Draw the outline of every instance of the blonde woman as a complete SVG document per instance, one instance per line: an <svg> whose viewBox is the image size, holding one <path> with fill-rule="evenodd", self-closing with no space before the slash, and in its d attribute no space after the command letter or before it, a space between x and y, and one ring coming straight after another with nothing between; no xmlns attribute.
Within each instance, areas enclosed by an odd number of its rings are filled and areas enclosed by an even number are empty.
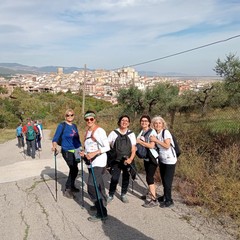
<svg viewBox="0 0 240 240"><path fill-rule="evenodd" d="M159 154L160 164L159 162L160 169L160 173L163 186L163 189L164 195L158 198L158 199L160 203L160 207L164 208L165 207L171 207L175 204L174 203L172 199L172 185L177 159L175 151L173 147L174 145L173 139L171 134L167 128L167 124L165 120L160 116L157 116L152 119L152 122L153 126L157 133L157 136L152 136L150 137L151 141L155 142L159 150Z"/></svg>
<svg viewBox="0 0 240 240"><path fill-rule="evenodd" d="M78 162L76 158L76 153L78 152L81 145L80 139L77 127L73 122L74 120L74 112L72 109L68 109L65 113L65 121L59 124L57 128L54 136L52 140L52 151L57 151L57 145L59 141L60 137L61 139L61 153L69 168L69 173L68 178L65 185L65 189L64 196L68 198L73 198L73 192L79 192L79 189L75 187L75 182L78 172Z"/></svg>

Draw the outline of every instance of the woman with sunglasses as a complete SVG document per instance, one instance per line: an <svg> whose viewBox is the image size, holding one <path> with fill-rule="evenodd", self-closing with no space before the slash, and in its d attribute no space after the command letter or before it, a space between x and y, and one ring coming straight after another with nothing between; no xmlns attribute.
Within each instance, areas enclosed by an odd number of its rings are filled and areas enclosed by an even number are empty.
<svg viewBox="0 0 240 240"><path fill-rule="evenodd" d="M85 159L85 161L88 166L89 174L87 186L88 188L88 193L95 206L95 208L97 211L96 215L89 217L88 220L92 222L96 222L102 220L107 220L107 211L106 207L107 203L107 197L104 184L103 177L104 172L105 174L105 169L107 162L107 156L106 152L110 150L110 148L105 130L96 124L96 115L94 111L87 111L84 116L84 120L86 121L87 128L84 141L84 151L81 151L80 155Z"/></svg>
<svg viewBox="0 0 240 240"><path fill-rule="evenodd" d="M56 152L57 153L58 152L57 147L60 137L61 139L61 153L69 168L69 173L68 178L65 185L65 189L64 196L68 198L73 198L73 192L79 192L79 189L75 187L75 182L78 172L78 162L77 157L76 157L80 150L81 144L79 135L77 127L73 122L74 120L74 112L72 109L68 109L65 113L65 121L59 124L57 128L54 136L52 140L52 151Z"/></svg>

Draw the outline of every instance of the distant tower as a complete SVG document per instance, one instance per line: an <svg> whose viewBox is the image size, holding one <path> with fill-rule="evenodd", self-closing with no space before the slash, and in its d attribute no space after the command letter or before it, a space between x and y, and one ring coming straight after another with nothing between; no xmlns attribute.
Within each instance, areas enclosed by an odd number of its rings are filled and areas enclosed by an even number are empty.
<svg viewBox="0 0 240 240"><path fill-rule="evenodd" d="M63 74L63 68L62 67L58 67L57 72L59 75Z"/></svg>

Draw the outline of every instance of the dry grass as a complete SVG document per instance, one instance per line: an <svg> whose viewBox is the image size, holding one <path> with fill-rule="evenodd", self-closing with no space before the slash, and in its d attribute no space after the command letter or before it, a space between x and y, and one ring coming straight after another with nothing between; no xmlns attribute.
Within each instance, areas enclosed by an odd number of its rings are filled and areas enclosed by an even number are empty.
<svg viewBox="0 0 240 240"><path fill-rule="evenodd" d="M0 144L1 144L9 140L11 140L15 138L16 138L16 130L14 129L0 129Z"/></svg>

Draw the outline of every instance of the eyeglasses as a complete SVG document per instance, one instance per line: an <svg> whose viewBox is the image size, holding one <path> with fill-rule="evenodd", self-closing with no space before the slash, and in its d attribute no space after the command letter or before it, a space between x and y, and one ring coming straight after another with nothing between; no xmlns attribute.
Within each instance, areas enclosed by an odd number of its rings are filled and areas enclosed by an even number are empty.
<svg viewBox="0 0 240 240"><path fill-rule="evenodd" d="M73 114L66 114L66 117L73 117L75 115Z"/></svg>
<svg viewBox="0 0 240 240"><path fill-rule="evenodd" d="M94 121L94 118L85 118L86 123L87 122L92 121L90 122Z"/></svg>

